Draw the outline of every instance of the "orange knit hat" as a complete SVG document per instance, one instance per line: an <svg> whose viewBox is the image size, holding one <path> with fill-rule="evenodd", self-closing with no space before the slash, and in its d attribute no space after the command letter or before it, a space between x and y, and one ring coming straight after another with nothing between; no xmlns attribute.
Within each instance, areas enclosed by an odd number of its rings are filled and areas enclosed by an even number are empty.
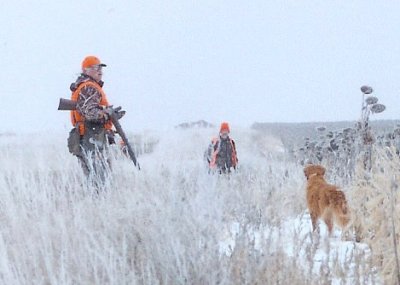
<svg viewBox="0 0 400 285"><path fill-rule="evenodd" d="M228 123L226 122L222 122L224 123L221 123L220 129L220 133L224 131L230 132L230 128Z"/></svg>
<svg viewBox="0 0 400 285"><path fill-rule="evenodd" d="M82 69L84 69L88 68L92 66L100 66L104 67L107 65L102 63L101 63L100 59L95 56L86 56L82 62Z"/></svg>

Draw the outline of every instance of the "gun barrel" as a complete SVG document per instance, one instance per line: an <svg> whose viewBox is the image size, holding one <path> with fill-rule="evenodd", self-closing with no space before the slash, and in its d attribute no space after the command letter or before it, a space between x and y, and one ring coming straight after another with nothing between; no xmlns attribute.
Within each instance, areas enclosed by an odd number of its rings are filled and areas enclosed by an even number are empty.
<svg viewBox="0 0 400 285"><path fill-rule="evenodd" d="M58 109L59 110L76 110L76 106L77 102L72 100L61 98L60 99Z"/></svg>
<svg viewBox="0 0 400 285"><path fill-rule="evenodd" d="M115 116L115 112L112 108L113 112L111 116L111 120L116 129L116 130L119 134L127 147L128 151L128 153L135 166L137 166L140 171L140 166L137 160L133 150L119 122L117 117ZM77 102L72 100L61 98L60 99L58 109L59 110L71 110L69 111L76 110L76 108ZM120 111L123 112L125 111Z"/></svg>
<svg viewBox="0 0 400 285"><path fill-rule="evenodd" d="M138 162L137 161L135 154L129 142L127 137L124 132L118 120L115 116L115 113L113 113L113 115L111 117L112 122L117 132L120 136L125 144L127 148L129 156L136 167L140 170L140 166Z"/></svg>

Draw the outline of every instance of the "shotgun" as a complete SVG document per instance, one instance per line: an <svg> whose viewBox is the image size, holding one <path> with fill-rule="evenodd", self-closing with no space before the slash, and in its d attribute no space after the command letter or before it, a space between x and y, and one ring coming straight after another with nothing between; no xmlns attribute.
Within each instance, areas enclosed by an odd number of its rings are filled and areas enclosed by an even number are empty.
<svg viewBox="0 0 400 285"><path fill-rule="evenodd" d="M111 120L117 132L120 136L124 143L127 148L128 153L135 166L140 170L140 166L138 162L137 161L135 154L128 140L128 139L119 122L119 118L126 112L124 111L120 111L122 107L114 108L110 106L108 107L107 107L109 111ZM72 100L61 98L60 99L58 109L59 110L67 110L71 111L76 110L76 106L77 102Z"/></svg>
<svg viewBox="0 0 400 285"><path fill-rule="evenodd" d="M58 109L59 110L72 110L70 111L76 110L76 106L77 102L72 100L61 98L60 99Z"/></svg>

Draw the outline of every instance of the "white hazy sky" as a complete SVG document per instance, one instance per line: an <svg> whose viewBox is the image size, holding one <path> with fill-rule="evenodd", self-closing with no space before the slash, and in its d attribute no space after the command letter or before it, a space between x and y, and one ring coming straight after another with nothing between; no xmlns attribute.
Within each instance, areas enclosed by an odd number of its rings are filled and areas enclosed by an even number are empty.
<svg viewBox="0 0 400 285"><path fill-rule="evenodd" d="M128 130L167 128L182 122L203 119L217 123L225 119L235 125L247 126L255 121L274 122L329 121L358 119L361 102L360 85L367 84L374 86L376 96L388 107L385 112L374 117L382 119L399 119L400 112L400 1L355 0L351 1L302 1L298 0L222 1L214 0L194 1L72 0L66 1L20 0L0 2L0 89L2 122L0 131L61 131L69 129L69 113L56 111L59 97L70 97L69 86L80 72L80 64L85 55L95 54L109 66L104 71L105 90L111 103L123 106L128 112L121 124Z"/></svg>

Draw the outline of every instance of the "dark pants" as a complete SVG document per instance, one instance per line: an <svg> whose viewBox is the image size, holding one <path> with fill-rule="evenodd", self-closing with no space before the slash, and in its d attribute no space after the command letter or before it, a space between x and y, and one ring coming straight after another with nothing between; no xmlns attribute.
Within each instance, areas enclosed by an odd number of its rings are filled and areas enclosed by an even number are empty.
<svg viewBox="0 0 400 285"><path fill-rule="evenodd" d="M90 181L99 186L104 184L110 171L111 167L109 159L107 158L108 154L108 147L106 131L102 125L96 124L85 124L85 134L81 137L80 144L81 152L77 156L82 168L84 173Z"/></svg>

